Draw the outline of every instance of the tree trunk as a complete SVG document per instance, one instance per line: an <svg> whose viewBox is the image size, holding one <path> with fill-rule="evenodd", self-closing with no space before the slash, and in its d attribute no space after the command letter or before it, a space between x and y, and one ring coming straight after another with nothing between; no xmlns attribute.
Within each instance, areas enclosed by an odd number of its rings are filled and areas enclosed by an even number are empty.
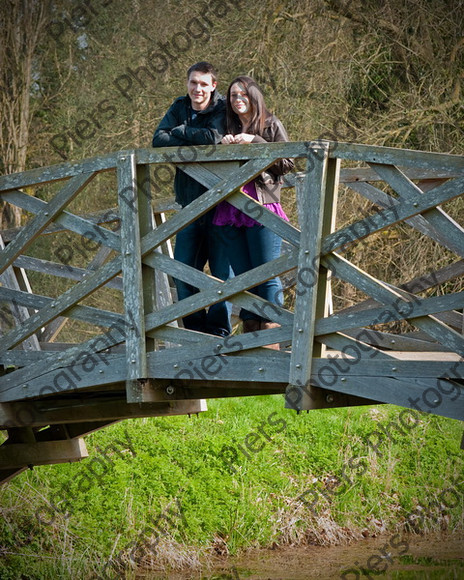
<svg viewBox="0 0 464 580"><path fill-rule="evenodd" d="M4 3L0 25L0 165L2 173L7 174L23 171L26 166L27 150L29 138L29 128L32 117L30 104L33 77L33 73L38 65L34 59L35 53L48 22L49 0L10 0ZM20 226L21 209L3 203L0 207L0 228Z"/></svg>

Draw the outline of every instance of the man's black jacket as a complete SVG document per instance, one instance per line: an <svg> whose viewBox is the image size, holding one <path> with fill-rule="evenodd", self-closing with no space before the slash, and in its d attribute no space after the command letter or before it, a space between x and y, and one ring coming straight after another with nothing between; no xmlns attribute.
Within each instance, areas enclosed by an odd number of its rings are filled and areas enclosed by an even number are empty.
<svg viewBox="0 0 464 580"><path fill-rule="evenodd" d="M152 147L179 147L181 154L185 155L186 161L192 159L192 155L188 153L185 148L189 146L214 144L219 144L226 132L225 105L224 98L215 90L211 96L210 105L204 111L193 111L189 95L176 99L164 116L154 134L152 142ZM205 187L176 167L174 186L176 201L183 207L198 197L206 191Z"/></svg>

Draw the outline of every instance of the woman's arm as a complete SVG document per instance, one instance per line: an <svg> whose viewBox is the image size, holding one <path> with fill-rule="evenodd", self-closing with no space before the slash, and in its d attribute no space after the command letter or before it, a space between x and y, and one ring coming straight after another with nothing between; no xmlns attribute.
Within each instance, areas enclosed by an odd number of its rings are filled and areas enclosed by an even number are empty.
<svg viewBox="0 0 464 580"><path fill-rule="evenodd" d="M269 142L288 142L289 140L285 129L281 122L277 117L273 116L271 125L265 131L266 136L269 136ZM278 161L266 170L272 173L276 176L281 176L293 170L295 165L293 160L289 158L285 158ZM252 142L266 142L266 139L255 135L255 139L260 139Z"/></svg>

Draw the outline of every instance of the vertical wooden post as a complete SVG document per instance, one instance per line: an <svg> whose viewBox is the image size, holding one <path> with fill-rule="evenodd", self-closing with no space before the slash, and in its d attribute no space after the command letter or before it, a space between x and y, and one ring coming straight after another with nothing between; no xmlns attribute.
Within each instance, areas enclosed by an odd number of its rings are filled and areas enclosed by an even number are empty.
<svg viewBox="0 0 464 580"><path fill-rule="evenodd" d="M169 279L167 274L161 271L155 270L156 292L155 302L157 311L173 303L170 285L169 284ZM157 247L155 251L162 253L173 259L173 251L170 238L164 243ZM159 213L154 215L154 227L156 228L163 224L166 220L164 213ZM174 326L178 326L176 320L171 323Z"/></svg>
<svg viewBox="0 0 464 580"><path fill-rule="evenodd" d="M328 271L319 265L322 238L333 230L334 226L339 169L339 159L329 159L329 148L320 150L316 154L309 157L305 180L298 189L301 217L301 238L298 265L294 322L289 382L286 394L286 407L299 411L326 406L324 390L310 386L310 381L313 357L321 357L323 353L323 345L314 342L314 329L316 320L327 315L328 303Z"/></svg>
<svg viewBox="0 0 464 580"><path fill-rule="evenodd" d="M126 328L126 362L127 366L126 383L127 402L141 402L141 391L138 379L144 379L148 376L147 364L144 313L144 301L145 297L142 274L141 249L141 226L146 224L147 217L142 208L144 204L139 198L143 195L138 186L135 154L127 153L120 156L117 163L118 185L118 199L121 223L121 245L123 284L123 294Z"/></svg>
<svg viewBox="0 0 464 580"><path fill-rule="evenodd" d="M136 168L137 180L138 202L139 224L140 238L153 230L155 226L151 202L150 165L138 165ZM144 315L154 312L156 301L156 280L155 273L152 268L142 263L141 266L142 284ZM150 338L146 337L145 343L147 352L155 350L155 340Z"/></svg>
<svg viewBox="0 0 464 580"><path fill-rule="evenodd" d="M145 315L161 309L173 303L169 285L168 276L163 272L152 268L142 263L142 279L144 310ZM154 215L152 207L150 169L150 165L138 165L136 169L137 174L139 219L140 229L140 237L142 238L147 234L161 225L164 221L164 214ZM165 252L172 257L172 251L170 245L170 239L158 247L153 251L161 253ZM146 337L146 348L147 352L152 351L157 349L157 341L149 337ZM142 387L141 399L145 399L144 390Z"/></svg>

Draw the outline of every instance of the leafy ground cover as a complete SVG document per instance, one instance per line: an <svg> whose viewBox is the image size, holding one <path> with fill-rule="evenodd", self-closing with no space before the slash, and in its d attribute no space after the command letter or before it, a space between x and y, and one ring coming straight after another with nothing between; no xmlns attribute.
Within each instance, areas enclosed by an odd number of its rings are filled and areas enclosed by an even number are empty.
<svg viewBox="0 0 464 580"><path fill-rule="evenodd" d="M405 532L463 529L464 456L459 446L463 428L459 422L422 413L413 414L394 406L345 408L297 414L283 408L282 396L270 396L210 401L208 411L196 417L148 418L121 422L86 437L90 457L79 463L45 466L26 472L0 490L1 519L0 530L1 579L26 578L89 578L105 569L108 575L141 567L161 568L189 566L193 570L213 555L232 553L251 547L312 544L329 545L392 531Z"/></svg>

